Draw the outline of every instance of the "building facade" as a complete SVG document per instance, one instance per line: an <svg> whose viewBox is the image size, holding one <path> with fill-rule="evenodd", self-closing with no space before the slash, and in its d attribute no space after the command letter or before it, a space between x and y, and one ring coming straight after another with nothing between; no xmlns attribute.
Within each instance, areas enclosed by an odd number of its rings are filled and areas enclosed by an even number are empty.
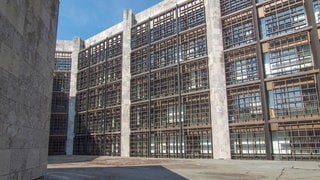
<svg viewBox="0 0 320 180"><path fill-rule="evenodd" d="M55 56L55 68L53 74L53 82L51 110L50 127L49 150L49 155L66 155L67 126L68 120L68 105L70 85L71 65L71 52L63 51L57 51L56 49Z"/></svg>
<svg viewBox="0 0 320 180"><path fill-rule="evenodd" d="M221 106L218 102L226 103L226 96L210 97L209 78L209 64L221 60L209 55L207 38L210 31L215 31L216 25L212 23L213 28L209 30L206 17L210 15L204 6L215 5L201 0L194 1L165 1L148 10L134 16L130 10L124 11L124 21L108 30L84 42L87 47L79 52L79 57L77 87L77 114L75 126L74 153L79 154L143 157L214 158L213 145L228 150L216 152L216 158L229 158L229 152L227 117L227 111L226 106ZM219 130L212 119L225 125L218 128L222 130L224 140L212 140L217 137L212 133L213 129ZM221 78L212 86L218 88L225 86L225 82ZM220 106L221 112L213 112L210 107L215 103ZM222 52L222 42L218 46ZM226 94L225 88L220 92ZM215 21L214 17L208 21ZM221 36L220 30L217 34ZM218 116L212 116L213 113Z"/></svg>
<svg viewBox="0 0 320 180"><path fill-rule="evenodd" d="M77 37L73 38L75 39L69 41L65 40L59 40L56 42L55 55L55 60L54 58L55 65L53 73L52 99L51 104L50 130L49 143L49 155L70 155L72 151L73 145L69 145L68 141L74 137L73 135L74 131L73 129L74 125L73 126L75 115L75 88L77 73L77 69L78 53L81 47L83 49L83 42Z"/></svg>
<svg viewBox="0 0 320 180"><path fill-rule="evenodd" d="M232 158L267 159L288 159L292 160L319 159L320 135L319 98L319 27L319 0L297 0L257 1L243 0L236 3L228 0L221 1L222 25L227 91L231 152Z"/></svg>
<svg viewBox="0 0 320 180"><path fill-rule="evenodd" d="M244 0L239 1L225 0L216 1L204 0L166 0L134 16L130 10L125 10L122 22L84 41L84 48L79 49L76 91L76 116L74 120L74 140L70 139L69 146L73 146L73 154L82 154L132 157L246 159L305 159L316 160L320 158L319 74L319 63L320 59L319 48L319 0L270 0L266 1Z"/></svg>

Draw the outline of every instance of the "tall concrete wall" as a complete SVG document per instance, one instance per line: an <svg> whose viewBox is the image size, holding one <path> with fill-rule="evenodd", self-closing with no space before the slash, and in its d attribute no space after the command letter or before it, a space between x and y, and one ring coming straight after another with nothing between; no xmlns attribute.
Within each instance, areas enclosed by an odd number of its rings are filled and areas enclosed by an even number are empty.
<svg viewBox="0 0 320 180"><path fill-rule="evenodd" d="M56 33L59 0L46 1L38 0L14 0L6 1L4 0L0 2L0 179L33 179L41 177L46 171L47 161L50 111L52 87L52 75L54 64L54 56Z"/></svg>

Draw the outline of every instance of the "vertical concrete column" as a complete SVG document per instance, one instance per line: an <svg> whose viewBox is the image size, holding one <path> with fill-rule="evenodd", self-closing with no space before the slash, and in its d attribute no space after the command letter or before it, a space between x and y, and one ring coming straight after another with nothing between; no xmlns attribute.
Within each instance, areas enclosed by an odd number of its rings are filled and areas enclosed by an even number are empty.
<svg viewBox="0 0 320 180"><path fill-rule="evenodd" d="M130 155L130 103L131 105L130 98L130 81L131 77L130 68L130 64L131 42L131 38L132 14L132 10L128 9L124 10L123 17L123 42L122 65L122 82L121 105L121 157L129 157Z"/></svg>
<svg viewBox="0 0 320 180"><path fill-rule="evenodd" d="M69 97L68 114L68 122L67 133L66 154L68 155L72 155L73 153L74 132L74 126L76 111L76 101L77 83L78 63L78 54L81 49L83 45L83 44L82 40L78 37L74 37L72 41L72 52L71 59L72 57L71 66L70 89Z"/></svg>
<svg viewBox="0 0 320 180"><path fill-rule="evenodd" d="M205 0L206 17L207 27L207 35L208 57L209 76L210 92L211 113L212 129L212 137L213 155L214 159L230 159L230 142L228 122L227 106L226 87L225 72L223 52L222 29L221 20L220 5L220 1L216 0Z"/></svg>

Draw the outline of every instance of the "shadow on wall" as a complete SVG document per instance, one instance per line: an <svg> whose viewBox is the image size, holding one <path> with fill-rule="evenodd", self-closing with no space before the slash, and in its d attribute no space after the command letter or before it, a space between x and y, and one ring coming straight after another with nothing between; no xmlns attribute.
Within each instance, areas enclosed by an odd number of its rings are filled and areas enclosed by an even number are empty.
<svg viewBox="0 0 320 180"><path fill-rule="evenodd" d="M116 156L120 156L120 141L121 137L120 128L121 107L108 108L99 110L92 111L90 108L90 112L81 112L76 115L75 126L75 134L73 152L76 155L95 155Z"/></svg>
<svg viewBox="0 0 320 180"><path fill-rule="evenodd" d="M102 167L80 168L60 168L48 169L47 173L44 177L45 180L58 180L73 179L82 180L93 179L97 180L102 179L128 179L132 180L149 179L182 180L187 179L169 170L162 166L127 166L123 167Z"/></svg>

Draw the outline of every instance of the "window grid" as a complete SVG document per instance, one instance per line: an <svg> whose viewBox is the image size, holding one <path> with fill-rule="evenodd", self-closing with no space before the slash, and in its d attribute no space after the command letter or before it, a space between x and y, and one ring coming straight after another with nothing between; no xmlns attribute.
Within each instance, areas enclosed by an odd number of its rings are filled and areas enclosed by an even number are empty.
<svg viewBox="0 0 320 180"><path fill-rule="evenodd" d="M315 17L316 23L320 23L320 0L313 0L314 11L315 15L314 13Z"/></svg>
<svg viewBox="0 0 320 180"><path fill-rule="evenodd" d="M160 158L167 158L171 157L174 158L179 157L181 145L180 134L178 131L168 131L164 132L158 131L154 131L156 132L151 132L151 136L150 143L151 141L150 147L150 151L151 157Z"/></svg>
<svg viewBox="0 0 320 180"><path fill-rule="evenodd" d="M120 156L121 151L121 147L120 145L121 141L121 137L120 134L111 134L109 135L105 135L105 142L104 140L105 149L104 149L106 157L107 156Z"/></svg>
<svg viewBox="0 0 320 180"><path fill-rule="evenodd" d="M179 47L180 45L180 51L179 53L180 57L180 61L185 61L196 58L202 57L207 55L206 28L207 27L203 26L196 29L185 33L180 35L179 38L179 43L180 41Z"/></svg>
<svg viewBox="0 0 320 180"><path fill-rule="evenodd" d="M84 155L88 154L86 152L86 136L75 136L74 141L74 143L73 154L80 155Z"/></svg>
<svg viewBox="0 0 320 180"><path fill-rule="evenodd" d="M311 53L309 36L308 32L304 32L297 34L295 34L278 39L272 40L267 42L262 45L263 49L263 57L265 69L265 75L268 79L268 77L273 77L282 75L291 74L311 70L313 69L312 57Z"/></svg>
<svg viewBox="0 0 320 180"><path fill-rule="evenodd" d="M132 50L136 49L137 48L148 44L149 42L149 24L150 26L149 21L142 23L133 27L131 30L131 46Z"/></svg>
<svg viewBox="0 0 320 180"><path fill-rule="evenodd" d="M276 81L267 83L269 96L269 108L270 118L273 119L281 117L294 118L301 116L311 114L319 114L319 100L317 86L316 88L315 76L311 75L307 75L300 77L281 80Z"/></svg>
<svg viewBox="0 0 320 180"><path fill-rule="evenodd" d="M66 153L65 149L67 148L65 148L66 144L66 141L67 137L65 136L51 136L49 137L49 141L48 154L51 155L65 155Z"/></svg>
<svg viewBox="0 0 320 180"><path fill-rule="evenodd" d="M184 142L185 158L211 158L212 156L212 144L211 146L212 139L211 130L207 129L199 129L195 130L185 131L184 136Z"/></svg>
<svg viewBox="0 0 320 180"><path fill-rule="evenodd" d="M208 74L207 59L200 59L202 60L195 61L188 63L182 64L180 68L181 80L181 93L186 93L200 90L209 89Z"/></svg>
<svg viewBox="0 0 320 180"><path fill-rule="evenodd" d="M151 30L150 34L151 38L151 42L153 42L162 39L171 35L172 35L176 34L177 30L176 21L177 15L175 9L173 9L154 18L150 21L151 26Z"/></svg>
<svg viewBox="0 0 320 180"><path fill-rule="evenodd" d="M211 121L210 116L210 109L209 94L205 93L201 93L203 94L197 94L186 96L182 96L182 103L181 101L182 107L181 114L184 128L185 127L189 127L206 126L210 125Z"/></svg>
<svg viewBox="0 0 320 180"><path fill-rule="evenodd" d="M80 90L86 89L88 86L89 71L88 69L84 69L86 70L79 71L77 74L77 88L78 92Z"/></svg>
<svg viewBox="0 0 320 180"><path fill-rule="evenodd" d="M81 70L87 67L89 67L90 54L90 50L89 48L84 50L80 52L79 51L78 60L78 70Z"/></svg>
<svg viewBox="0 0 320 180"><path fill-rule="evenodd" d="M92 110L100 108L103 108L105 104L105 92L104 87L100 87L98 88L90 89L89 92L89 105L88 110Z"/></svg>
<svg viewBox="0 0 320 180"><path fill-rule="evenodd" d="M163 67L172 65L177 63L177 42L176 38L171 38L171 39L159 42L150 46L150 61L151 69L155 69Z"/></svg>
<svg viewBox="0 0 320 180"><path fill-rule="evenodd" d="M134 130L138 130L149 129L149 104L147 103L142 103L144 104L140 104L132 105L130 111L130 129L134 131Z"/></svg>
<svg viewBox="0 0 320 180"><path fill-rule="evenodd" d="M131 55L131 74L134 75L141 73L146 72L149 70L149 51L149 47L140 49L137 50L132 52Z"/></svg>
<svg viewBox="0 0 320 180"><path fill-rule="evenodd" d="M174 95L178 93L178 69L177 67L173 67L173 68L161 70L153 72L151 72L150 77L150 94L151 98L155 98L167 96L172 95Z"/></svg>
<svg viewBox="0 0 320 180"><path fill-rule="evenodd" d="M252 11L244 11L246 12L241 12L233 16L228 17L222 20L222 27L223 35L224 49L227 49L236 47L244 45L252 42L255 41L254 27L253 22L253 16Z"/></svg>
<svg viewBox="0 0 320 180"><path fill-rule="evenodd" d="M149 141L149 137L148 133L131 133L130 136L130 157L148 157Z"/></svg>
<svg viewBox="0 0 320 180"><path fill-rule="evenodd" d="M86 134L87 132L87 125L86 123L87 119L86 115L87 117L86 113L79 113L76 115L75 128L75 134L79 135L80 134Z"/></svg>
<svg viewBox="0 0 320 180"><path fill-rule="evenodd" d="M228 111L229 117L229 123L236 123L250 121L254 120L255 121L262 121L263 119L262 111L260 85L250 85L250 86L231 88L227 90Z"/></svg>
<svg viewBox="0 0 320 180"><path fill-rule="evenodd" d="M105 138L101 135L91 135L86 137L86 155L103 155L104 139Z"/></svg>
<svg viewBox="0 0 320 180"><path fill-rule="evenodd" d="M87 128L89 133L92 134L100 133L104 133L104 115L103 111L93 111L88 113L88 124Z"/></svg>
<svg viewBox="0 0 320 180"><path fill-rule="evenodd" d="M107 108L105 112L106 116L105 115L106 126L105 128L106 132L120 132L121 124L121 107L114 107L112 108Z"/></svg>
<svg viewBox="0 0 320 180"><path fill-rule="evenodd" d="M50 123L50 136L55 135L67 135L67 129L68 115L66 114L51 114Z"/></svg>
<svg viewBox="0 0 320 180"><path fill-rule="evenodd" d="M70 89L70 73L64 72L54 72L53 75L53 92L63 92L68 93Z"/></svg>
<svg viewBox="0 0 320 180"><path fill-rule="evenodd" d="M55 69L53 70L58 71L71 71L71 59L72 61L71 54L73 53L69 52L55 52Z"/></svg>
<svg viewBox="0 0 320 180"><path fill-rule="evenodd" d="M84 92L78 92L76 96L76 106L77 112L86 111L87 109L87 104L88 92L86 91L82 91Z"/></svg>
<svg viewBox="0 0 320 180"><path fill-rule="evenodd" d="M174 127L178 126L180 121L179 118L178 99L176 98L171 98L169 99L159 100L155 101L151 101L150 109L151 115L150 119L151 123L151 129L156 129L163 128Z"/></svg>
<svg viewBox="0 0 320 180"><path fill-rule="evenodd" d="M230 129L230 141L231 155L232 159L266 159L266 158L265 136L263 127L262 127L257 126L257 127L243 128L239 128L239 127Z"/></svg>
<svg viewBox="0 0 320 180"><path fill-rule="evenodd" d="M105 78L107 83L109 83L122 79L122 57L116 57L118 58L109 59L106 61L105 72Z"/></svg>
<svg viewBox="0 0 320 180"><path fill-rule="evenodd" d="M222 16L227 15L240 10L250 6L252 5L252 0L220 0L220 2L221 12Z"/></svg>
<svg viewBox="0 0 320 180"><path fill-rule="evenodd" d="M202 0L193 0L179 7L178 6L179 20L179 31L183 31L199 25L205 23L205 12L204 1Z"/></svg>
<svg viewBox="0 0 320 180"><path fill-rule="evenodd" d="M112 37L108 38L108 46L107 50L108 56L109 59L117 56L122 54L122 37L123 39L122 34L123 33L116 35Z"/></svg>
<svg viewBox="0 0 320 180"><path fill-rule="evenodd" d="M132 102L135 102L144 100L148 100L149 96L148 94L149 86L149 79L148 75L143 75L145 76L140 76L131 78L130 94L130 98Z"/></svg>
<svg viewBox="0 0 320 180"><path fill-rule="evenodd" d="M274 151L273 157L282 160L320 160L320 150L319 152L320 144L320 129L316 127L320 124L319 120L315 121L309 121L299 122L299 124L291 122L281 123L277 123L271 126L275 127L272 132L273 141L273 153Z"/></svg>
<svg viewBox="0 0 320 180"><path fill-rule="evenodd" d="M106 99L105 106L108 107L112 106L121 105L121 82L115 82L117 83L107 84L105 88L106 88Z"/></svg>
<svg viewBox="0 0 320 180"><path fill-rule="evenodd" d="M90 76L89 74L90 79L89 82L90 87L92 87L105 84L105 64L100 64L89 68ZM83 79L83 80L78 83L84 83L88 80L87 79ZM81 72L78 74L82 75L83 73ZM86 71L85 72L86 74Z"/></svg>
<svg viewBox="0 0 320 180"><path fill-rule="evenodd" d="M103 42L100 42L92 46L90 50L91 51L90 66L92 66L98 63L105 61L107 57L106 51L107 47L107 45L106 41L101 41Z"/></svg>
<svg viewBox="0 0 320 180"><path fill-rule="evenodd" d="M260 18L260 24L261 34L262 38L273 37L285 33L300 29L307 26L307 22L304 8L302 0L294 0L290 1L282 0L276 3L272 1L263 5L261 12L259 16Z"/></svg>
<svg viewBox="0 0 320 180"><path fill-rule="evenodd" d="M249 46L251 47L246 47L235 50L229 51L224 53L225 61L226 79L227 85L230 85L242 83L257 80L259 80L258 64L256 56L256 47L254 46Z"/></svg>
<svg viewBox="0 0 320 180"><path fill-rule="evenodd" d="M68 105L69 99L69 95L68 93L54 92L52 94L51 112L52 113L68 113L68 109L69 103Z"/></svg>

